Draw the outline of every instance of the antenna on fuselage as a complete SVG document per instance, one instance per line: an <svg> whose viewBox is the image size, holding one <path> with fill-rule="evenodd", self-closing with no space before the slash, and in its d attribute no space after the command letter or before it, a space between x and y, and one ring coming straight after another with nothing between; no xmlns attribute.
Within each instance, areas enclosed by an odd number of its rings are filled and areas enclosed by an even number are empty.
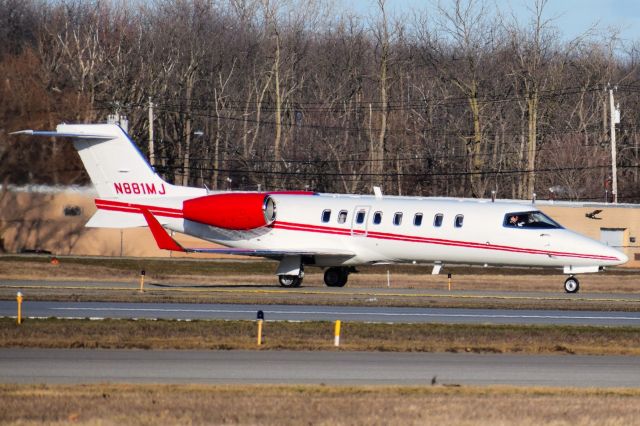
<svg viewBox="0 0 640 426"><path fill-rule="evenodd" d="M378 186L373 186L373 191L376 199L382 199L383 197L381 188Z"/></svg>

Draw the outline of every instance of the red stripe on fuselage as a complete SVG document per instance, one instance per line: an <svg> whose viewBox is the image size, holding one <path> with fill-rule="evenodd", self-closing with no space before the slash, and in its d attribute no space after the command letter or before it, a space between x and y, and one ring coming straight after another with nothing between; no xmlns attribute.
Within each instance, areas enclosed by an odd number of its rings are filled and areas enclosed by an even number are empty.
<svg viewBox="0 0 640 426"><path fill-rule="evenodd" d="M434 238L360 230L355 229L354 234L358 236L363 236L371 238L395 241L409 242L448 246L480 249L528 254L533 254L560 257L571 257L598 260L620 260L615 257L579 253L548 251L536 249L472 242ZM285 222L275 222L272 227L278 229L307 232L321 233L335 235L352 235L351 228L340 228Z"/></svg>

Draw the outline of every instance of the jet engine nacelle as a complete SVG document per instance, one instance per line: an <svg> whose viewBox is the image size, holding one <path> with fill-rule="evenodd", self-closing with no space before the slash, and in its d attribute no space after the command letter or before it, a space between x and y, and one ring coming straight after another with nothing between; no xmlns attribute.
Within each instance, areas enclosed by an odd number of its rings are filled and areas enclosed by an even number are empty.
<svg viewBox="0 0 640 426"><path fill-rule="evenodd" d="M183 214L185 219L221 228L233 230L248 230L270 225L276 219L276 208L274 200L267 194L261 193L231 193L229 194L218 194L190 199L183 202Z"/></svg>

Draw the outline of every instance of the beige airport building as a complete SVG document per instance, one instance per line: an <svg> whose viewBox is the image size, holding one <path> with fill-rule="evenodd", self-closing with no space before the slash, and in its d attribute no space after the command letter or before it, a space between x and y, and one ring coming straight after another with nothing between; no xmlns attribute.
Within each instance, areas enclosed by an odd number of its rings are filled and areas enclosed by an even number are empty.
<svg viewBox="0 0 640 426"><path fill-rule="evenodd" d="M158 249L148 228L121 229L107 229L85 228L85 224L97 209L94 204L95 192L90 188L62 188L40 187L16 188L10 187L0 191L0 253L8 254L35 251L46 251L56 255L150 257L167 257L171 256L208 257L213 256L176 253ZM536 206L566 227L620 249L630 258L625 267L640 267L640 205L568 202L537 201ZM185 235L175 234L176 240L186 246L215 247L215 245Z"/></svg>

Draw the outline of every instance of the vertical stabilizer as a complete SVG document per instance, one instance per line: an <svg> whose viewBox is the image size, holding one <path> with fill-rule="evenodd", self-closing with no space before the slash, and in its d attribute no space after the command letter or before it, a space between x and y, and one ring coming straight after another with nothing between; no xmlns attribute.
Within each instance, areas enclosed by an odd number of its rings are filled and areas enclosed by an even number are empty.
<svg viewBox="0 0 640 426"><path fill-rule="evenodd" d="M119 126L111 124L75 125L61 124L57 126L57 132L66 135L79 135L72 138L73 142L90 177L92 182L96 188L100 198L118 198L123 195L149 195L154 196L166 194L170 186L162 180L153 170L128 136ZM81 134L110 136L110 139L83 138Z"/></svg>
<svg viewBox="0 0 640 426"><path fill-rule="evenodd" d="M153 197L178 196L197 196L204 195L205 190L171 185L160 178L151 167L125 131L116 124L59 124L55 132L30 130L15 133L38 136L59 137L71 138L80 157L100 198L105 199L140 199Z"/></svg>

